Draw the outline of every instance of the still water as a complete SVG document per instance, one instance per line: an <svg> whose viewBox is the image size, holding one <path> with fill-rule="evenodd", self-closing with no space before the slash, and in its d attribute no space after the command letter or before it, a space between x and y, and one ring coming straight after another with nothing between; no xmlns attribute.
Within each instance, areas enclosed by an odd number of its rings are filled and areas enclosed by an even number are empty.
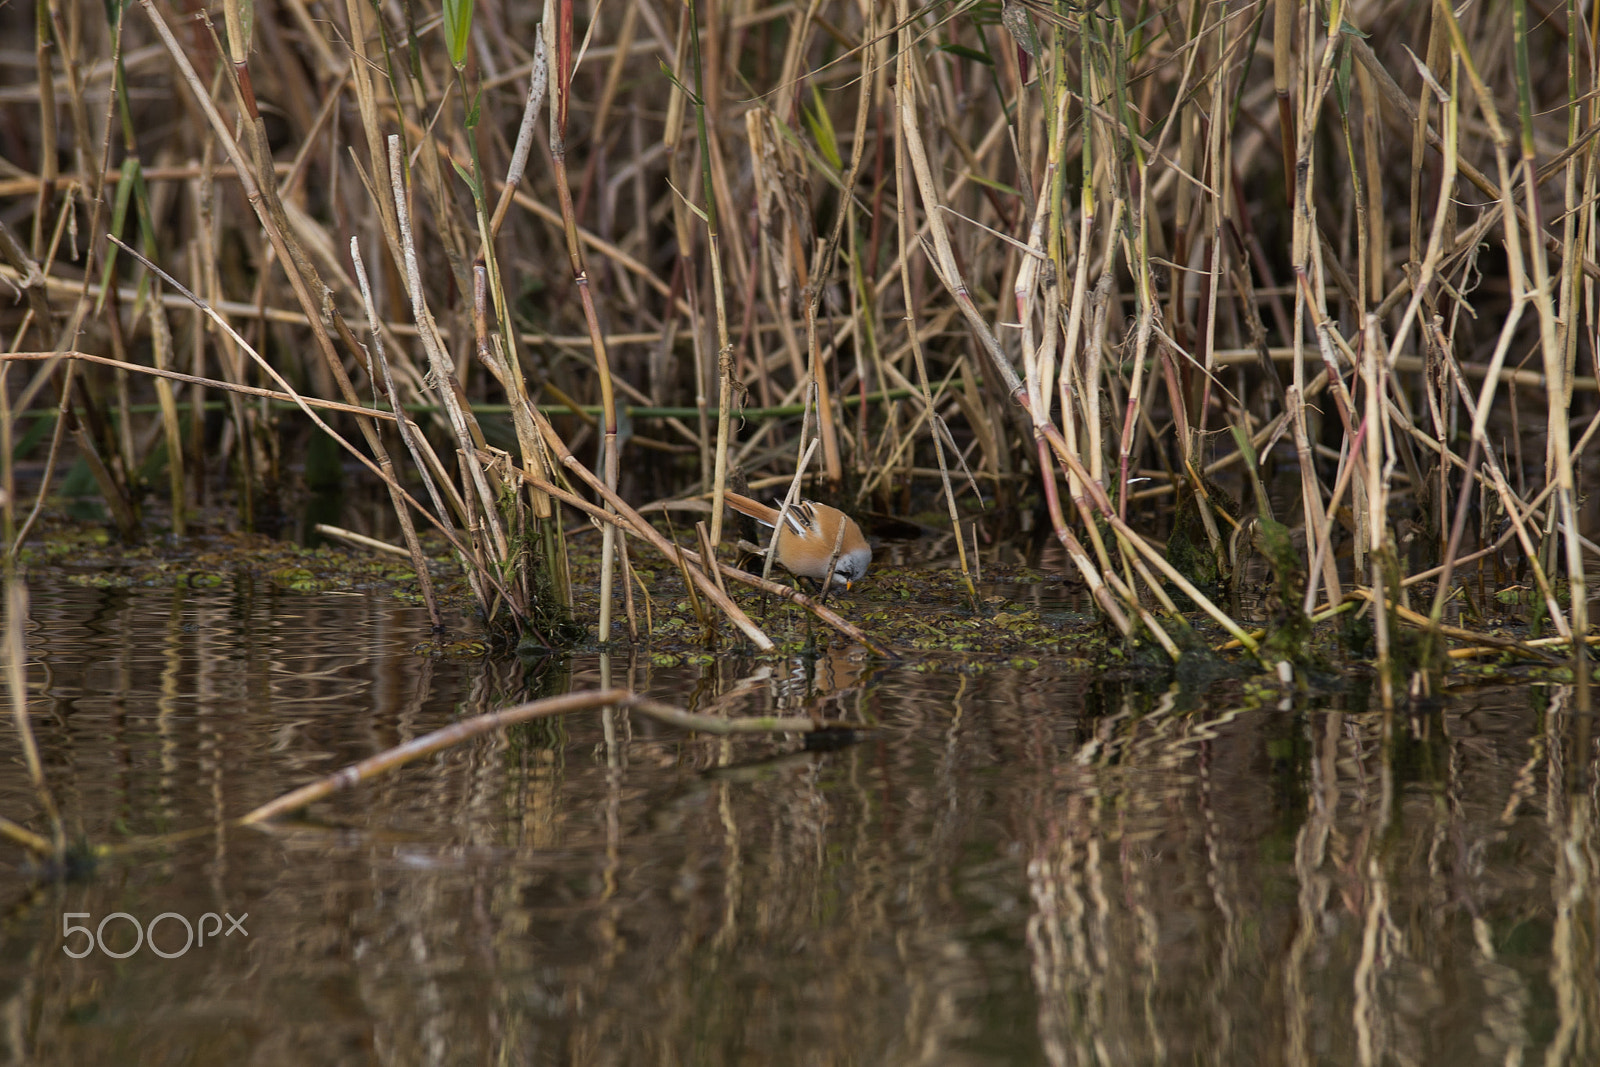
<svg viewBox="0 0 1600 1067"><path fill-rule="evenodd" d="M37 881L8 844L0 874L0 1058L74 1064L1443 1064L1600 1063L1596 813L1591 732L1560 686L1485 684L1391 721L1369 708L1363 687L1291 700L1237 679L1198 692L1041 668L968 674L927 662L885 667L843 650L817 660L655 665L648 654L529 662L426 658L424 615L382 595L297 595L242 583L212 592L100 590L34 582L27 698L49 781L74 838L133 847L78 881ZM294 786L466 716L610 680L700 713L813 714L875 727L859 744L809 752L800 737L701 739L623 713L574 715L478 739L332 798L264 831L224 824ZM8 724L0 769L0 814L46 831ZM208 935L185 950L185 919Z"/></svg>

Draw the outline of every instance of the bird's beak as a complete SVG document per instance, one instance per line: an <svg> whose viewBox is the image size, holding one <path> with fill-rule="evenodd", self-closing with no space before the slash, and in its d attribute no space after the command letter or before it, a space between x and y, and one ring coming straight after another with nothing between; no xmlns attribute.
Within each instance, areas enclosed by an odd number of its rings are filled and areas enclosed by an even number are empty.
<svg viewBox="0 0 1600 1067"><path fill-rule="evenodd" d="M853 581L846 578L845 584L848 592L853 588Z"/></svg>

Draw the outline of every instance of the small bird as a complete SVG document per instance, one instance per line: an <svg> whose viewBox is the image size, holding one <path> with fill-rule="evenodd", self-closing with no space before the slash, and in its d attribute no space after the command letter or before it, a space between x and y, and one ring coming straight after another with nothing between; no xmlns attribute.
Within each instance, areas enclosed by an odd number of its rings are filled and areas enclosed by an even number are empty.
<svg viewBox="0 0 1600 1067"><path fill-rule="evenodd" d="M776 560L792 573L826 583L829 561L838 545L838 555L832 570L831 581L848 589L864 576L872 557L871 549L855 521L835 508L811 501L799 501L789 509L776 549ZM728 506L769 528L776 527L781 510L729 491L724 495Z"/></svg>

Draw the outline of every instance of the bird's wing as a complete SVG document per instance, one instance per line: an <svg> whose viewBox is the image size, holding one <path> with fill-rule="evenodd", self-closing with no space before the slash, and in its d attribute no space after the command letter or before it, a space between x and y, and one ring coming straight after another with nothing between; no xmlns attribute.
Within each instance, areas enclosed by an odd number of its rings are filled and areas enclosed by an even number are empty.
<svg viewBox="0 0 1600 1067"><path fill-rule="evenodd" d="M807 501L798 501L789 510L786 516L786 524L796 535L803 536L810 532L815 531L817 527L816 519L811 502ZM776 501L780 513L782 506L782 501Z"/></svg>

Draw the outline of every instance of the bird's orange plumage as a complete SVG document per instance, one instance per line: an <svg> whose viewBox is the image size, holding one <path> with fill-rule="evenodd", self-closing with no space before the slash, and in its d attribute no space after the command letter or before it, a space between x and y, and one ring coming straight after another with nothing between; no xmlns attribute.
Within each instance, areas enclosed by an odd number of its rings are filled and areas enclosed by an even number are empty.
<svg viewBox="0 0 1600 1067"><path fill-rule="evenodd" d="M863 576L871 559L871 549L855 521L835 508L810 501L800 501L789 509L777 543L776 560L793 574L821 581L829 578L829 560L833 560L831 580L849 587ZM737 493L729 492L724 495L728 506L768 527L777 527L781 510Z"/></svg>

